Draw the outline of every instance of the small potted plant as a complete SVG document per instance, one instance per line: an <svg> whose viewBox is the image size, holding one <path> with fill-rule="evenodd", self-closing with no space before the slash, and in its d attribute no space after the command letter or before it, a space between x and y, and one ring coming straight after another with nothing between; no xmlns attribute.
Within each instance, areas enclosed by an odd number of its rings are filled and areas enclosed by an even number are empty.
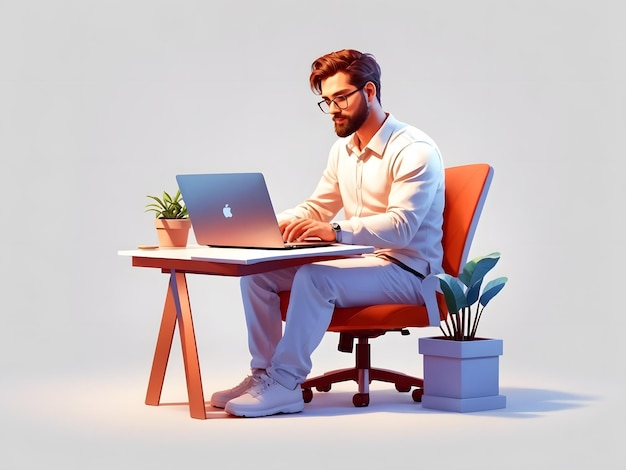
<svg viewBox="0 0 626 470"><path fill-rule="evenodd" d="M461 412L485 410L505 407L506 397L499 395L499 357L502 353L503 340L477 337L477 329L485 307L503 288L508 279L502 276L483 284L486 274L496 265L500 258L500 253L496 252L472 259L464 267L458 278L445 273L435 274L449 314L441 323L442 336L419 339L419 351L424 357L424 393L421 404L426 408L430 408Z"/></svg>
<svg viewBox="0 0 626 470"><path fill-rule="evenodd" d="M155 212L155 225L160 247L186 247L191 223L179 188L173 198L168 192L164 191L161 197L150 195L146 196L153 201L145 206L145 212Z"/></svg>

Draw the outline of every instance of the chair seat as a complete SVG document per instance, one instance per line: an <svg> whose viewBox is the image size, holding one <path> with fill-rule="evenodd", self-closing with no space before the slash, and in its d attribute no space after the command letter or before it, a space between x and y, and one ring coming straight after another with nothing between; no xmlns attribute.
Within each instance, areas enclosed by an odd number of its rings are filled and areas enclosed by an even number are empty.
<svg viewBox="0 0 626 470"><path fill-rule="evenodd" d="M336 332L358 332L362 334L367 330L382 330L386 331L411 327L429 327L428 311L424 306L407 304L382 304L369 306L335 308L332 319L327 331ZM279 292L282 317L285 321L290 291Z"/></svg>

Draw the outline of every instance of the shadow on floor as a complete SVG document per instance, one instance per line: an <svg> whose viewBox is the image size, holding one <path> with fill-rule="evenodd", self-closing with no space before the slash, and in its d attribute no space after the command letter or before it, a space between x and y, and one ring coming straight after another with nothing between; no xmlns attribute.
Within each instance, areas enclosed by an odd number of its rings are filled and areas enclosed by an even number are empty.
<svg viewBox="0 0 626 470"><path fill-rule="evenodd" d="M393 389L370 390L370 404L366 407L355 407L352 403L353 392L344 391L314 392L313 400L305 405L304 412L294 415L277 415L272 418L282 418L305 415L309 417L332 416L342 416L363 414L382 413L420 414L451 413L459 415L464 414L423 408L421 404L413 401L410 393L401 393ZM595 401L601 400L599 396L580 394L557 390L509 387L502 387L499 392L507 398L506 408L493 410L465 413L467 415L512 418L539 418L549 413L569 410L589 406ZM214 408L207 401L207 419L236 419L220 409ZM159 406L179 406L185 410L187 403L179 402L177 403L163 403Z"/></svg>

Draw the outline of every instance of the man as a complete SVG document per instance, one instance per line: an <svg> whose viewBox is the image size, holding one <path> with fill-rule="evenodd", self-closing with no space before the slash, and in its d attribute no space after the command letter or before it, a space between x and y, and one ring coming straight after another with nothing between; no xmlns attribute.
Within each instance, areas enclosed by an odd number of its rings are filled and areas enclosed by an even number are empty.
<svg viewBox="0 0 626 470"><path fill-rule="evenodd" d="M331 148L327 166L313 194L299 206L277 215L285 241L303 240L309 236L345 244L371 245L377 248L373 254L310 264L241 278L241 290L248 331L251 374L236 387L212 394L211 404L237 416L254 417L303 411L304 404L300 385L312 369L311 355L321 341L331 320L334 308L379 303L423 303L421 283L424 276L441 271L442 253L441 243L444 200L444 167L438 148L431 138L419 130L400 122L383 110L381 103L380 67L372 55L353 50L340 50L323 56L313 62L310 80L311 89L323 98L317 105L332 117L335 131L339 138ZM278 292L291 290L290 302L283 334ZM332 221L342 208L346 220Z"/></svg>

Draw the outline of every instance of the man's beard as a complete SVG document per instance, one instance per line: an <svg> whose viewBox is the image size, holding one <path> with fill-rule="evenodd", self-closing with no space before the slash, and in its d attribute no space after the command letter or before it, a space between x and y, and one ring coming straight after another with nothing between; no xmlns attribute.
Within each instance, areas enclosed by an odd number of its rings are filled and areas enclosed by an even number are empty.
<svg viewBox="0 0 626 470"><path fill-rule="evenodd" d="M364 123L369 115L370 110L366 100L363 100L359 108L352 117L347 117L339 115L345 119L344 123L340 125L335 122L334 126L336 134L340 137L346 137L357 131Z"/></svg>

